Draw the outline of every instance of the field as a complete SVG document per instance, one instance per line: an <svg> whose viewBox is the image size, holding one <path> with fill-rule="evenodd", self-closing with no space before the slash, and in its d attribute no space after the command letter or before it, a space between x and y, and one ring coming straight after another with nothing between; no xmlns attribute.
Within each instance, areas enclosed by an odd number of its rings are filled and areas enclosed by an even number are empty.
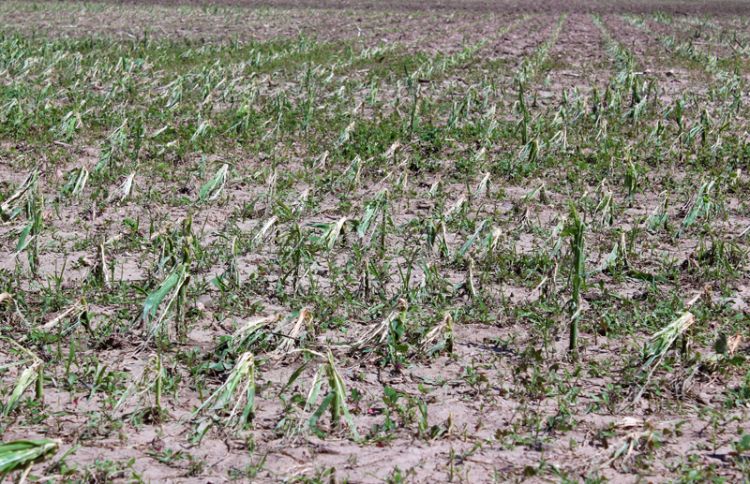
<svg viewBox="0 0 750 484"><path fill-rule="evenodd" d="M750 6L738 1L542 1L230 1L223 4L27 2L0 2L0 436L0 471L28 481L277 482L734 482L750 478L750 279L750 134Z"/></svg>

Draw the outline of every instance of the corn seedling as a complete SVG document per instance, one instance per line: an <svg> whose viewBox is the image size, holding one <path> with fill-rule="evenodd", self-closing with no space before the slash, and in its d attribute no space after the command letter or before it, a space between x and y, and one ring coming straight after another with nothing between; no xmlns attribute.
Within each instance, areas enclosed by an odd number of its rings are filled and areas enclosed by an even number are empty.
<svg viewBox="0 0 750 484"><path fill-rule="evenodd" d="M352 349L363 351L371 351L376 347L382 345L387 342L389 336L394 329L394 323L405 315L408 305L405 300L401 299L398 302L397 308L390 312L387 317L376 324L371 326L366 333L351 345Z"/></svg>
<svg viewBox="0 0 750 484"><path fill-rule="evenodd" d="M328 350L326 360L318 369L315 374L305 404L305 410L311 410L320 402L317 408L312 413L308 420L308 428L317 433L321 433L318 424L325 411L330 411L331 424L335 427L339 426L342 418L347 425L350 433L355 440L360 439L356 426L347 406L347 394L345 384L336 367L332 352ZM320 400L320 394L324 381L328 386L328 392Z"/></svg>
<svg viewBox="0 0 750 484"><path fill-rule="evenodd" d="M60 441L45 439L39 439L37 440L19 440L4 442L0 443L0 478L4 478L12 472L25 469L29 469L33 464L40 462L54 454L59 447Z"/></svg>
<svg viewBox="0 0 750 484"><path fill-rule="evenodd" d="M641 397L653 374L658 369L667 353L673 346L679 337L685 333L695 323L695 316L689 311L685 312L651 337L645 344L642 351L642 360L641 371L644 375L644 382L640 389L636 394L633 402L637 402Z"/></svg>
<svg viewBox="0 0 750 484"><path fill-rule="evenodd" d="M487 220L483 220L478 226L474 233L469 237L459 250L455 254L456 259L463 259L471 248L481 236L485 229L489 225Z"/></svg>
<svg viewBox="0 0 750 484"><path fill-rule="evenodd" d="M582 310L581 303L581 294L585 287L585 255L584 250L586 226L580 217L575 207L571 207L569 222L562 235L570 237L570 248L572 256L572 263L570 277L572 292L570 304L571 312L569 334L569 351L573 356L578 352L578 321Z"/></svg>
<svg viewBox="0 0 750 484"><path fill-rule="evenodd" d="M38 271L39 259L39 237L43 228L43 218L44 198L35 191L26 199L26 211L27 223L21 231L16 245L15 254L17 257L21 252L26 252L29 265L32 274L36 275Z"/></svg>
<svg viewBox="0 0 750 484"><path fill-rule="evenodd" d="M34 194L38 176L38 172L34 170L27 176L17 189L0 204L0 220L4 222L10 221L16 218L23 210L24 205L21 203L30 195Z"/></svg>
<svg viewBox="0 0 750 484"><path fill-rule="evenodd" d="M149 359L144 368L138 381L129 386L112 408L113 414L117 414L125 404L135 401L141 404L145 403L156 420L162 418L166 413L163 407L162 399L164 390L164 382L167 376L162 363L162 359L161 355L157 355Z"/></svg>
<svg viewBox="0 0 750 484"><path fill-rule="evenodd" d="M178 330L178 335L180 334L179 325L179 320L182 313L185 302L185 291L190 278L187 266L183 263L177 265L161 283L157 289L148 295L144 302L141 317L142 323L146 325L149 337L155 334L160 329L163 322L172 307L176 304L177 308ZM158 310L162 307L161 311Z"/></svg>
<svg viewBox="0 0 750 484"><path fill-rule="evenodd" d="M322 230L322 234L318 236L313 236L312 241L317 245L330 252L334 248L342 233L345 224L349 219L346 217L342 217L336 222L325 224L321 223L312 225L315 227Z"/></svg>
<svg viewBox="0 0 750 484"><path fill-rule="evenodd" d="M453 324L453 318L450 313L446 313L439 324L433 327L423 338L420 346L422 352L428 355L432 355L439 352L444 349L450 354L453 354L455 338Z"/></svg>
<svg viewBox="0 0 750 484"><path fill-rule="evenodd" d="M700 187L698 191L683 209L686 213L682 223L682 231L693 225L699 218L706 218L711 214L714 208L714 200L713 193L716 181L712 179L703 183Z"/></svg>
<svg viewBox="0 0 750 484"><path fill-rule="evenodd" d="M14 341L4 337L0 337L0 341L5 341L14 348L16 353L23 355L23 358L12 365L13 366L23 365L25 361L29 365L22 370L17 379L12 392L2 407L2 416L7 417L19 404L24 393L32 384L36 383L36 398L41 401L43 397L43 361L33 353Z"/></svg>
<svg viewBox="0 0 750 484"><path fill-rule="evenodd" d="M192 420L201 417L193 440L199 442L212 423L223 421L225 427L243 428L250 423L255 411L255 394L256 390L255 363L253 354L248 352L241 355L233 368L222 385L192 413Z"/></svg>
<svg viewBox="0 0 750 484"><path fill-rule="evenodd" d="M208 201L213 201L219 197L224 186L226 184L229 165L223 164L211 179L201 186L199 193L199 202L204 203Z"/></svg>
<svg viewBox="0 0 750 484"><path fill-rule="evenodd" d="M251 243L251 247L256 248L260 246L262 242L266 239L271 230L277 222L278 218L276 216L272 216L266 221L262 225L254 236Z"/></svg>
<svg viewBox="0 0 750 484"><path fill-rule="evenodd" d="M661 201L654 210L650 213L645 222L646 227L649 231L653 232L662 228L666 228L669 218L668 212L669 198L668 194L665 192L660 195Z"/></svg>
<svg viewBox="0 0 750 484"><path fill-rule="evenodd" d="M84 190L89 177L89 172L84 166L70 171L67 178L68 180L62 188L61 193L61 198L69 196L76 197L80 196Z"/></svg>
<svg viewBox="0 0 750 484"><path fill-rule="evenodd" d="M302 329L306 326L311 334L313 316L311 312L307 307L300 310L297 318L290 330L284 332L285 328L278 328L276 332L277 334L281 335L281 340L274 352L274 356L282 357L289 353L299 344L299 340Z"/></svg>
<svg viewBox="0 0 750 484"><path fill-rule="evenodd" d="M125 179L111 195L109 199L110 202L122 203L130 196L133 190L135 174L137 173L133 172L125 177Z"/></svg>

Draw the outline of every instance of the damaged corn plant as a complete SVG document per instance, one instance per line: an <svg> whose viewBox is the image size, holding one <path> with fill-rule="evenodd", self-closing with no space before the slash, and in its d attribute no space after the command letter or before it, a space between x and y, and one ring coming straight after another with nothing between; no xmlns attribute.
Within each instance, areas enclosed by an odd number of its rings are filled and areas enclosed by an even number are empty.
<svg viewBox="0 0 750 484"><path fill-rule="evenodd" d="M740 481L748 475L745 415L750 404L749 348L750 196L747 78L750 71L750 10L740 2L641 1L441 3L345 2L189 5L185 2L7 2L0 3L0 427L3 438L0 472L19 481L453 482L458 481Z"/></svg>

